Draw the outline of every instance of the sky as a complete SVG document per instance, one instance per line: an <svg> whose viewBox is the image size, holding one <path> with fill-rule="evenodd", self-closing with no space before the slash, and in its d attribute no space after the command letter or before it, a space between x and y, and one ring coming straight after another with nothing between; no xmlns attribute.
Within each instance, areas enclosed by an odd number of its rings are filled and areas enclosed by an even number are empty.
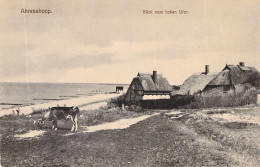
<svg viewBox="0 0 260 167"><path fill-rule="evenodd" d="M206 0L174 0L164 1L152 0L148 1L134 0L121 1L117 0L102 0L98 1L88 0L28 0L24 1L18 0L8 1L0 0L0 82L58 82L81 83L128 83L139 73L150 73L154 70L166 77L170 84L175 85L181 84L191 75L196 72L203 72L206 64L210 66L210 72L220 72L226 64L236 65L241 61L245 62L245 65L254 66L260 71L260 0L254 0L214 0L210 1ZM161 14L143 14L143 10L162 11L173 11L184 10L190 12L187 14L177 14L173 15ZM27 13L21 13L21 9L44 9L51 10L51 14Z"/></svg>

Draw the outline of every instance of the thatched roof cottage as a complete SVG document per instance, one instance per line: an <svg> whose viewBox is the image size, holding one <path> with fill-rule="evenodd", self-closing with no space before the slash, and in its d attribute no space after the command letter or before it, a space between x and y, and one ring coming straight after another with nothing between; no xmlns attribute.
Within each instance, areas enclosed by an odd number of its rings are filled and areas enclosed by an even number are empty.
<svg viewBox="0 0 260 167"><path fill-rule="evenodd" d="M205 91L206 91L217 88L218 89L225 92L225 91L234 90L236 85L249 83L250 84L258 89L260 88L260 74L255 67L253 67L245 66L244 62L240 62L239 65L236 66L232 65L226 65L224 69L219 73L218 74L213 80L208 83L204 90Z"/></svg>
<svg viewBox="0 0 260 167"><path fill-rule="evenodd" d="M138 73L137 75L132 81L125 96L125 99L131 101L136 101L150 99L155 99L170 98L170 92L172 91L172 87L171 86L168 82L166 78L164 78L162 74L157 74L157 71L153 71L153 74L142 73Z"/></svg>
<svg viewBox="0 0 260 167"><path fill-rule="evenodd" d="M191 95L195 93L201 92L205 87L217 74L218 73L213 73L209 71L209 65L205 65L205 72L194 73L194 74L189 77L189 78L185 80L183 84L181 85L179 90L174 90L172 93L173 97L175 95Z"/></svg>

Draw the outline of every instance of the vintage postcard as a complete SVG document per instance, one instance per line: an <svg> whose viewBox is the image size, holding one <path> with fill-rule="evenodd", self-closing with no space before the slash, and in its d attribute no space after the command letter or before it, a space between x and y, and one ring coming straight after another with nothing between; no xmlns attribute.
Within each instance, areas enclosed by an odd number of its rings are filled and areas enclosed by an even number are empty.
<svg viewBox="0 0 260 167"><path fill-rule="evenodd" d="M0 166L56 166L87 167L112 166L147 167L218 166L224 167L235 166L260 166L260 42L260 0L254 0L193 0L149 0L101 0L97 1L89 0L0 0L0 145Z"/></svg>

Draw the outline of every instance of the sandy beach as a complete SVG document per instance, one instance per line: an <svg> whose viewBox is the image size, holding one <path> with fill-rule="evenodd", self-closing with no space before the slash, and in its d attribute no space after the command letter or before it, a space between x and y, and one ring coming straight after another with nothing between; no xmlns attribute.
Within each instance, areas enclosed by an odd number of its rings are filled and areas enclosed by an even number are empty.
<svg viewBox="0 0 260 167"><path fill-rule="evenodd" d="M63 105L70 106L76 106L80 108L81 109L87 110L88 109L96 109L106 104L104 102L112 98L114 98L119 96L122 94L118 94L112 93L114 94L99 94L92 96L87 96L65 100L54 101L45 103L38 104L27 106L19 107L20 113L21 114L27 115L32 113L34 109L35 110L44 109L48 109L49 107L60 106L65 106ZM16 111L17 108L10 108L12 109L2 110L0 112L0 117L7 115L13 114L13 111Z"/></svg>

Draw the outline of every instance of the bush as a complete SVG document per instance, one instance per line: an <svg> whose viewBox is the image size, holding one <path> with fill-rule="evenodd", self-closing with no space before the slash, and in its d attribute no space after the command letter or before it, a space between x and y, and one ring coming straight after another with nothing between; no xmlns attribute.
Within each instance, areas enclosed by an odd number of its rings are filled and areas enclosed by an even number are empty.
<svg viewBox="0 0 260 167"><path fill-rule="evenodd" d="M131 106L127 106L126 105L125 110L129 111L142 112L145 110L139 105L129 105Z"/></svg>
<svg viewBox="0 0 260 167"><path fill-rule="evenodd" d="M40 109L34 110L36 109L32 108L33 112L29 115L40 114L41 114L47 111L49 109Z"/></svg>
<svg viewBox="0 0 260 167"><path fill-rule="evenodd" d="M192 108L190 109L201 108L220 107L233 107L246 105L255 104L257 103L257 93L255 88L248 84L244 84L246 85L238 85L235 87L235 91L230 91L226 93L217 89L211 90L210 92L206 92L201 95L199 95L195 96L194 100L195 101L183 107L186 108Z"/></svg>
<svg viewBox="0 0 260 167"><path fill-rule="evenodd" d="M113 109L122 110L122 104L124 104L125 108L125 110L129 111L142 112L144 108L140 107L140 102L135 101L131 102L133 101L126 101L124 97L124 95L122 95L118 97L110 100L105 108L108 109Z"/></svg>
<svg viewBox="0 0 260 167"><path fill-rule="evenodd" d="M108 103L108 106L112 107L110 108L115 107L122 107L122 104L125 103L124 96L125 95L122 95L116 98L112 98Z"/></svg>

